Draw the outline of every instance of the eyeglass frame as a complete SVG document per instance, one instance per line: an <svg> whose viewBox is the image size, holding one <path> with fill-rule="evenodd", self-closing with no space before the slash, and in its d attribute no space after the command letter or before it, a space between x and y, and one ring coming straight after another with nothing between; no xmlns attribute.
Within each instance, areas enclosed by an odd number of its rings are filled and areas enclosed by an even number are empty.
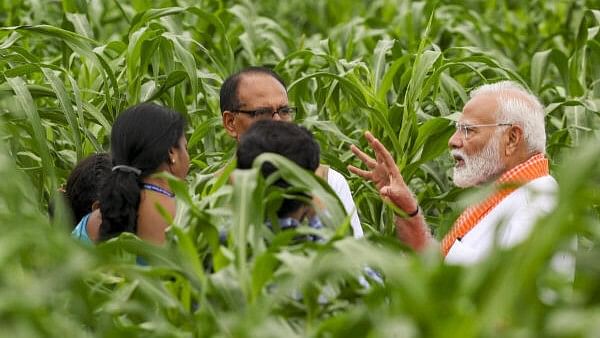
<svg viewBox="0 0 600 338"><path fill-rule="evenodd" d="M273 118L275 114L279 114L281 118L290 116L290 120L294 120L293 119L297 111L297 107L281 107L275 110L268 108L261 108L254 110L248 110L236 109L231 112L238 113L248 114L251 118L256 118L262 116L266 116L268 111L272 115L269 117ZM288 112L282 114L282 110L291 110Z"/></svg>
<svg viewBox="0 0 600 338"><path fill-rule="evenodd" d="M464 133L463 135L465 140L469 140L469 128L491 127L506 126L513 126L515 122L509 122L490 124L477 124L473 125L469 124L465 124L457 121L453 123L456 129L460 133L462 129Z"/></svg>

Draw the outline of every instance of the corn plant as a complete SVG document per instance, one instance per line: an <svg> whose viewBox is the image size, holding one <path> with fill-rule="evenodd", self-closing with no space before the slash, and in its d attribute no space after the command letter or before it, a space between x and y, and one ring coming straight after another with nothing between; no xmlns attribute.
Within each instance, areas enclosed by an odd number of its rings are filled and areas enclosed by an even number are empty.
<svg viewBox="0 0 600 338"><path fill-rule="evenodd" d="M0 2L0 174L8 179L0 187L0 223L4 232L0 252L0 336L15 337L155 337L372 336L443 337L508 336L595 337L599 329L599 210L598 135L600 102L600 5L594 1L420 1L398 0L354 1L174 1L28 1ZM436 251L419 256L406 250L393 236L392 212L381 202L372 186L346 173L346 164L359 165L348 149L351 143L364 148L363 131L370 130L390 149L438 238L443 235L461 210L462 192L452 186L449 176L452 164L446 150L453 124L473 87L503 79L515 80L538 96L546 106L547 151L561 188L558 208L538 224L530 239L514 249L497 252L482 265L465 268L444 265ZM186 116L192 168L187 182L169 181L180 202L167 246L158 249L128 234L93 248L81 246L67 235L68 216L55 193L75 163L92 152L107 150L112 121L125 107L151 100L173 108ZM222 129L217 93L225 77L249 65L267 65L285 78L291 103L298 107L297 121L313 131L321 146L322 161L348 177L367 238L358 241L347 236L349 225L335 196L323 181L276 156L261 157L252 170L235 171L231 162L236 145ZM261 177L257 168L269 159L296 188L313 192L330 205L320 243L296 243L295 237L315 230L273 233L263 225L286 193ZM553 252L578 236L576 280L572 285L547 267ZM55 199L58 213L50 223L45 212L50 201ZM149 266L136 266L136 257L143 257ZM216 178L211 173L225 167L225 174Z"/></svg>

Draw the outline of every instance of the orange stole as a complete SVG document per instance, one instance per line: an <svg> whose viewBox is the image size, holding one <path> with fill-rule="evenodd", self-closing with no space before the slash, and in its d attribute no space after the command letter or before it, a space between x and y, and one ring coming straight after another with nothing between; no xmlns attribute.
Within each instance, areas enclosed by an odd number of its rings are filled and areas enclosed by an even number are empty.
<svg viewBox="0 0 600 338"><path fill-rule="evenodd" d="M451 229L442 240L441 249L444 256L447 255L455 241L465 235L484 217L499 203L519 186L540 177L549 175L549 163L547 158L542 154L536 154L524 162L511 169L505 173L494 183L499 190L482 202L466 209L463 212L456 221Z"/></svg>

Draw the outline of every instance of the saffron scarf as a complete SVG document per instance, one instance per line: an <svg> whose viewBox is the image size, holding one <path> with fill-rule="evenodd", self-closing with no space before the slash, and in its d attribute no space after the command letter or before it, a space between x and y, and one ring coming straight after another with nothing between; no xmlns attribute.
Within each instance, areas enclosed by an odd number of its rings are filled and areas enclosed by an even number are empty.
<svg viewBox="0 0 600 338"><path fill-rule="evenodd" d="M461 238L469 232L484 217L506 197L520 186L540 177L549 175L549 163L547 158L542 154L536 154L524 162L507 171L494 183L498 190L485 200L478 204L467 208L458 218L451 229L446 235L442 241L441 249L444 256L447 255L455 241Z"/></svg>

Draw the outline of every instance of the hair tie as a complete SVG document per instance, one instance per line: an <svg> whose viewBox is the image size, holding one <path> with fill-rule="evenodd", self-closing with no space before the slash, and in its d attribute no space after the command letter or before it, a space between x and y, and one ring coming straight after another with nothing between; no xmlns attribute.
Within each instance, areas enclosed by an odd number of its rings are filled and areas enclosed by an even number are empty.
<svg viewBox="0 0 600 338"><path fill-rule="evenodd" d="M118 170L120 171L133 173L137 176L139 176L140 175L142 171L139 169L131 166L125 165L119 165L112 167L112 171L116 171Z"/></svg>

